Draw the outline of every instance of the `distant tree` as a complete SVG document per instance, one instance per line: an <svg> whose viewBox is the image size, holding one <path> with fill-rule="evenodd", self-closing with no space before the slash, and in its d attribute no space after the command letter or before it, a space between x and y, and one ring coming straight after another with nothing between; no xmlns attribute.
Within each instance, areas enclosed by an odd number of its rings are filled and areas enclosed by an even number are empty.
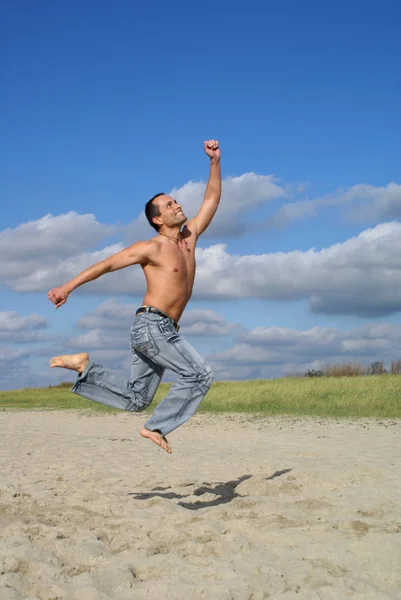
<svg viewBox="0 0 401 600"><path fill-rule="evenodd" d="M371 363L368 372L368 374L373 375L380 375L388 373L384 366L382 361L376 361Z"/></svg>
<svg viewBox="0 0 401 600"><path fill-rule="evenodd" d="M392 361L391 364L391 373L394 374L401 374L401 359L397 359L399 360Z"/></svg>
<svg viewBox="0 0 401 600"><path fill-rule="evenodd" d="M326 366L325 370L325 374L329 377L343 377L362 376L366 374L366 368L362 365L355 363L334 363Z"/></svg>
<svg viewBox="0 0 401 600"><path fill-rule="evenodd" d="M305 374L306 377L322 377L325 375L324 371L320 370L309 369Z"/></svg>

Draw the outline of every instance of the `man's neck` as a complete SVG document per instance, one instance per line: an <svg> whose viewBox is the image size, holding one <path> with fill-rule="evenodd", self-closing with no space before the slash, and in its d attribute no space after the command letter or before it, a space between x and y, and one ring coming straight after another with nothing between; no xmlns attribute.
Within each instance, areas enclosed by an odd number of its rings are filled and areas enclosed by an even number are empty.
<svg viewBox="0 0 401 600"><path fill-rule="evenodd" d="M181 235L180 228L163 228L159 230L158 234L169 238L178 240L181 239Z"/></svg>

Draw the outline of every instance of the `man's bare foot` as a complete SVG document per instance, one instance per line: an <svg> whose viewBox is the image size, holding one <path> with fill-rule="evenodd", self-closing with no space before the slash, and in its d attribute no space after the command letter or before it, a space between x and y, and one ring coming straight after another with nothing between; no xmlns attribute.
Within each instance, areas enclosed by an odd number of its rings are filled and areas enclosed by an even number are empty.
<svg viewBox="0 0 401 600"><path fill-rule="evenodd" d="M89 355L86 353L81 353L79 354L69 355L65 355L53 357L50 361L50 367L60 367L68 369L77 371L78 373L82 373L87 365L89 361Z"/></svg>
<svg viewBox="0 0 401 600"><path fill-rule="evenodd" d="M160 432L156 431L151 431L143 427L140 432L142 436L149 439L159 446L168 453L171 454L172 452L170 445L168 441L165 436L163 436Z"/></svg>

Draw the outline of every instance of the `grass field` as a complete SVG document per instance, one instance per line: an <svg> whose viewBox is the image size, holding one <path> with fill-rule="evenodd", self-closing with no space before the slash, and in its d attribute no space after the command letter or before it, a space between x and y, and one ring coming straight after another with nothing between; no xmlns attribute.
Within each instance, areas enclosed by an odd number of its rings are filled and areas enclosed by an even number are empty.
<svg viewBox="0 0 401 600"><path fill-rule="evenodd" d="M349 377L287 378L272 380L262 380L215 382L200 407L200 412L223 413L231 412L250 413L265 415L289 415L331 417L364 417L401 418L401 375L379 375L377 376ZM48 388L37 388L0 392L0 410L9 409L46 409L50 410L63 409L82 409L99 412L117 412L101 404L83 399L72 393L64 386ZM151 409L161 400L169 388L169 384L161 384Z"/></svg>

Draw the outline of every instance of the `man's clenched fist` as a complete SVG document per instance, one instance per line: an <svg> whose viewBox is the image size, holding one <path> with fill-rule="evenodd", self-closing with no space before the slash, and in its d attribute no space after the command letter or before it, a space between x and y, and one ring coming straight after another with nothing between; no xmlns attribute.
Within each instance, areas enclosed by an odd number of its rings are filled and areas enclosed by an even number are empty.
<svg viewBox="0 0 401 600"><path fill-rule="evenodd" d="M220 151L218 142L219 141L211 139L213 140L208 140L204 142L204 149L207 155L212 159L216 159L216 160L220 158Z"/></svg>
<svg viewBox="0 0 401 600"><path fill-rule="evenodd" d="M58 308L64 304L66 303L69 293L64 286L60 286L60 287L53 288L53 289L49 291L48 296L49 300Z"/></svg>

